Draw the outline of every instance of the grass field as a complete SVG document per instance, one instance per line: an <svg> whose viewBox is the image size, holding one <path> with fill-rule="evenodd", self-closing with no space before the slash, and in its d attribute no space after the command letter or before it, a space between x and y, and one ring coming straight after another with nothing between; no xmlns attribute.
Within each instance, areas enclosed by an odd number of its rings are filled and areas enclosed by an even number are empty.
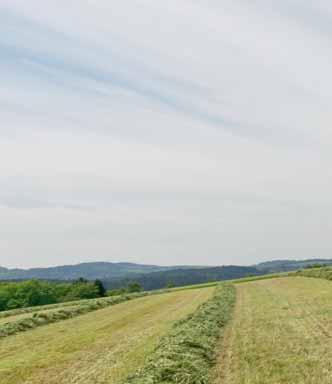
<svg viewBox="0 0 332 384"><path fill-rule="evenodd" d="M6 337L35 328L49 324L61 321L94 311L138 297L170 292L174 292L191 289L200 289L210 287L216 287L221 282L213 282L203 284L178 287L165 290L161 290L116 296L62 303L35 307L21 308L9 311L0 312L0 338ZM238 283L256 280L257 279L273 278L276 275L268 275L264 276L248 277L244 279L234 280L234 283Z"/></svg>
<svg viewBox="0 0 332 384"><path fill-rule="evenodd" d="M211 297L214 291L214 287L201 289L181 291L141 298L74 318L32 330L0 340L0 384L21 384L102 383L114 384L120 382L144 364L146 358L153 349L161 336L165 335L175 321L184 317L195 310L202 303Z"/></svg>
<svg viewBox="0 0 332 384"><path fill-rule="evenodd" d="M216 346L222 339L224 330L232 315L235 299L235 287L230 284L220 284L216 289L212 298L207 301L202 305L192 314L181 321L177 322L166 336L162 338L144 366L144 367L126 380L123 384L207 384L209 381L211 369L215 362L216 354Z"/></svg>
<svg viewBox="0 0 332 384"><path fill-rule="evenodd" d="M53 313L59 310L64 309L69 310L76 307L78 305L69 306L65 305L67 306L58 306L53 308L40 310L32 312L21 313L15 314L11 316L5 317L0 318L0 326L4 324L5 324L28 318L30 318L34 313L38 313L43 312L41 313L48 314Z"/></svg>
<svg viewBox="0 0 332 384"><path fill-rule="evenodd" d="M138 298L167 292L168 291L162 291L146 292L140 292L115 296L89 300L85 300L79 305L69 306L65 303L64 307L59 307L45 311L38 311L38 312L13 315L4 319L0 319L0 338L8 337L8 336L33 329L42 326L76 317L91 312L99 310L103 308L110 307L126 301L133 300Z"/></svg>
<svg viewBox="0 0 332 384"><path fill-rule="evenodd" d="M40 306L36 306L24 308L19 308L0 312L0 319L6 318L19 315L21 314L34 313L51 309L55 309L62 308L70 306L71 307L78 305L80 305L85 302L88 302L96 299L83 299L85 300L80 300L67 302L52 304Z"/></svg>
<svg viewBox="0 0 332 384"><path fill-rule="evenodd" d="M229 292L223 284L216 292L215 283L177 288L167 293L157 293L44 326L0 339L0 384L123 384L129 376L130 384L166 383L196 384L206 382L206 378L211 375L210 384L332 384L332 281L299 276L282 276L278 278L274 275L261 276L234 281L236 289L236 302L232 321L224 327L233 308L235 288L229 285ZM216 296L187 319L173 327L174 323L192 313L203 303L212 297L222 287L225 297L216 301ZM0 319L0 329L4 322L18 321L34 314L13 312L11 316ZM219 339L220 344L217 349L217 364L213 369L211 357L215 352L215 346ZM46 313L59 310L59 306L47 308Z"/></svg>
<svg viewBox="0 0 332 384"><path fill-rule="evenodd" d="M53 311L67 309L69 310L77 306L81 306L87 304L97 301L107 300L110 298L104 297L106 298L88 299L74 301L52 304L41 306L30 307L24 308L19 308L0 312L0 326L7 323L19 320L28 318L36 313L52 313ZM228 280L228 282L236 284L259 280L269 279L279 277L287 276L288 273L271 274L254 276L233 280ZM173 292L190 289L199 289L209 287L215 287L219 285L222 281L213 281L213 282L169 288L166 290L169 292ZM159 291L150 291L149 294L159 293Z"/></svg>
<svg viewBox="0 0 332 384"><path fill-rule="evenodd" d="M325 280L299 277L290 277L281 279L265 280L237 285L237 301L233 320L226 332L223 346L222 346L215 375L214 384L330 384L332 380L332 286L331 282Z"/></svg>

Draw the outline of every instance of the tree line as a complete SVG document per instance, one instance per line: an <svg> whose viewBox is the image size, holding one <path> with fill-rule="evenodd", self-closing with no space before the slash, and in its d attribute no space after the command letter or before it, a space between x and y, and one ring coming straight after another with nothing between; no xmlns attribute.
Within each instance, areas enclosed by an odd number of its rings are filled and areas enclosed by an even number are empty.
<svg viewBox="0 0 332 384"><path fill-rule="evenodd" d="M97 280L93 282L90 282L84 279L79 279L72 283L58 283L36 280L32 280L20 282L4 282L0 283L0 311L26 307L44 305L84 299L88 299L101 297L105 295L106 291L101 281Z"/></svg>
<svg viewBox="0 0 332 384"><path fill-rule="evenodd" d="M220 267L202 267L181 269L181 268L165 271L153 272L140 275L130 276L124 279L120 279L104 280L103 283L108 289L112 289L116 291L127 286L133 280L141 286L145 291L160 289L167 287L175 287L189 285L206 283L224 280L228 280L252 276L257 276L266 273L253 267L241 266L222 266Z"/></svg>
<svg viewBox="0 0 332 384"><path fill-rule="evenodd" d="M32 280L16 282L0 282L0 311L36 306L46 305L79 300L84 299L92 299L107 296L117 295L142 291L140 284L132 281L124 288L111 291L106 290L101 280L89 281L83 278L80 278L73 282L55 282L36 280Z"/></svg>

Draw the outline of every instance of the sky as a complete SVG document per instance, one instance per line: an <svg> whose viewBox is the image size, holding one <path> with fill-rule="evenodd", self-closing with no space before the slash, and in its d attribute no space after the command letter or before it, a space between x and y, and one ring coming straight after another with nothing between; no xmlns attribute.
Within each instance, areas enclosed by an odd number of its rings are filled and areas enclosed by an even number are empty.
<svg viewBox="0 0 332 384"><path fill-rule="evenodd" d="M123 0L116 2L105 0L60 0L53 2L38 0L0 0L0 265L8 267L32 267L95 261L125 261L154 264L191 264L204 265L249 264L272 259L332 258L332 125L332 3L328 0L182 0Z"/></svg>

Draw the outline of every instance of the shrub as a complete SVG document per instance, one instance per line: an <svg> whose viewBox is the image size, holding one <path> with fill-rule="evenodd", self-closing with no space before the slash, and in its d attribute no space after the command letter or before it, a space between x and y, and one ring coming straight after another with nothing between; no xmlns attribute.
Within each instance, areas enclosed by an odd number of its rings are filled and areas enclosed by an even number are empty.
<svg viewBox="0 0 332 384"><path fill-rule="evenodd" d="M142 288L140 284L136 282L132 282L130 283L129 283L127 288L127 292L132 293L137 292L141 292L142 290Z"/></svg>

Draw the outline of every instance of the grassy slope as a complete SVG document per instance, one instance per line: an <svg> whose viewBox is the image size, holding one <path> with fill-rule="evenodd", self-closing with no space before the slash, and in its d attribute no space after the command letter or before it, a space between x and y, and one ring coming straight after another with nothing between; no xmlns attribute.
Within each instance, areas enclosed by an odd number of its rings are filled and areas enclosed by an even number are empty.
<svg viewBox="0 0 332 384"><path fill-rule="evenodd" d="M93 299L88 301L84 301L81 305L77 305L70 307L59 308L52 310L44 311L40 311L21 318L20 315L16 321L15 316L9 317L7 322L0 324L0 338L11 336L11 335L26 331L42 326L57 322L62 321L104 308L108 307L127 301L154 294L165 293L165 291L154 291L153 293L145 292L140 292L111 297L107 297L98 299Z"/></svg>
<svg viewBox="0 0 332 384"><path fill-rule="evenodd" d="M243 284L237 286L237 300L234 319L227 333L225 344L225 350L221 353L215 380L215 384L256 384L260 383L279 384L304 384L315 383L326 384L331 383L332 367L332 284L327 281L317 279L288 277L280 279L266 280Z"/></svg>
<svg viewBox="0 0 332 384"><path fill-rule="evenodd" d="M216 349L216 345L218 341L222 340L224 327L228 322L231 317L235 300L235 287L230 284L221 284L216 288L215 293L212 298L199 307L194 313L188 316L183 320L179 321L173 326L171 330L160 342L148 360L145 366L125 382L127 384L145 384L162 383L169 384L174 383L181 384L203 384L208 382L211 372L211 368L215 365Z"/></svg>
<svg viewBox="0 0 332 384"><path fill-rule="evenodd" d="M158 341L170 328L174 321L184 317L193 311L213 294L215 288L208 288L199 290L188 290L146 297L101 310L58 323L46 326L0 340L0 384L14 384L27 383L31 384L92 383L104 383L113 384L121 382L126 376L132 373L144 363L146 357L153 349Z"/></svg>
<svg viewBox="0 0 332 384"><path fill-rule="evenodd" d="M41 313L48 314L56 312L63 309L70 310L77 307L77 305L72 305L74 306L58 306L54 308L47 309L30 312L14 314L12 316L4 317L0 317L0 326L13 322L24 319L32 317L35 313Z"/></svg>
<svg viewBox="0 0 332 384"><path fill-rule="evenodd" d="M97 300L103 300L103 297L98 299L89 299L73 301L40 306L21 308L5 311L0 311L0 325L16 319L26 318L30 314L41 312L47 312L54 309L64 309L67 307L73 307L78 306L83 304L87 304ZM264 275L247 277L238 279L230 280L224 280L235 284L242 283L252 281L268 279L279 277L287 276L289 273L275 273L273 274L268 274ZM199 289L207 287L215 287L223 281L215 281L213 282L204 283L200 284L188 285L177 287L167 289L167 291L173 292L178 291L189 289ZM150 291L151 293L159 291L157 290L155 291Z"/></svg>
<svg viewBox="0 0 332 384"><path fill-rule="evenodd" d="M300 270L296 272L293 272L292 275L297 276L311 277L316 278L320 278L330 280L332 280L332 267L323 267L321 268L311 268Z"/></svg>
<svg viewBox="0 0 332 384"><path fill-rule="evenodd" d="M92 300L97 300L95 299L86 299L82 300L70 301L67 302L51 304L47 305L28 307L14 309L0 312L0 319L6 318L23 314L33 313L42 311L52 309L62 308L70 306L71 307L78 305L80 305L85 302L88 302Z"/></svg>
<svg viewBox="0 0 332 384"><path fill-rule="evenodd" d="M219 285L221 283L226 282L224 283L238 284L256 281L258 280L262 280L273 279L281 277L286 277L290 274L288 272L285 272L281 273L274 273L263 275L245 277L237 279L227 280L223 280L205 283L199 284L189 285L171 288L170 291L175 291L191 289L198 289L208 287L215 287Z"/></svg>
<svg viewBox="0 0 332 384"><path fill-rule="evenodd" d="M0 312L0 327L5 324L11 323L20 320L31 318L36 313L50 314L62 309L69 310L73 309L77 306L80 306L98 301L109 300L109 298L101 298L97 299L93 299L74 301L48 305L15 309L13 310ZM284 274L269 274L265 275L242 278L241 279L229 280L228 282L236 284L252 281L268 279L285 276L288 274ZM164 291L174 292L183 290L194 289L198 289L210 287L216 287L221 283L218 281L214 282L200 284L177 287L166 290ZM162 292L160 291L151 291L148 293L152 294Z"/></svg>

